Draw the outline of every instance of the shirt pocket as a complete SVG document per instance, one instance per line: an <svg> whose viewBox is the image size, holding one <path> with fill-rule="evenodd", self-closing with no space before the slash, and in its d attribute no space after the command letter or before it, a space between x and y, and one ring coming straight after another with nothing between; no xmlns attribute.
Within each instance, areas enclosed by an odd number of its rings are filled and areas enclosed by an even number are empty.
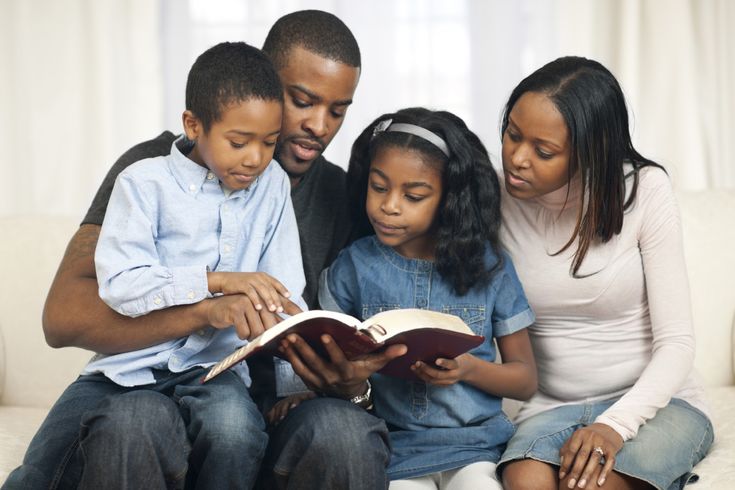
<svg viewBox="0 0 735 490"><path fill-rule="evenodd" d="M476 335L485 335L486 315L486 307L483 305L478 305L467 304L461 305L443 306L441 311L444 313L451 314L460 317L472 330Z"/></svg>
<svg viewBox="0 0 735 490"><path fill-rule="evenodd" d="M387 311L393 310L402 308L400 304L381 303L379 304L363 304L361 314L362 314L361 319L366 320L375 315L382 312Z"/></svg>

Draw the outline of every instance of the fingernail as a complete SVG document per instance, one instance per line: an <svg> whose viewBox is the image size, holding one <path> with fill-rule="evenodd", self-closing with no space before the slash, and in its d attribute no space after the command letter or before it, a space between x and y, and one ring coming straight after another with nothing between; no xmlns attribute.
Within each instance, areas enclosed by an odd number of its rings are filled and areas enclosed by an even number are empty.
<svg viewBox="0 0 735 490"><path fill-rule="evenodd" d="M580 488L584 488L586 484L586 480L585 479L581 479L578 484L577 486Z"/></svg>
<svg viewBox="0 0 735 490"><path fill-rule="evenodd" d="M565 470L564 472L563 470L559 472L559 478L562 479L566 476Z"/></svg>
<svg viewBox="0 0 735 490"><path fill-rule="evenodd" d="M283 312L283 308L279 306L276 311L279 313L282 313Z"/></svg>
<svg viewBox="0 0 735 490"><path fill-rule="evenodd" d="M568 488L573 489L575 487L576 483L576 480L577 479L573 478L569 480L568 484Z"/></svg>
<svg viewBox="0 0 735 490"><path fill-rule="evenodd" d="M284 294L285 297L290 297L290 292L286 291Z"/></svg>
<svg viewBox="0 0 735 490"><path fill-rule="evenodd" d="M598 486L600 486L604 485L604 484L606 480L604 477L601 477L598 481Z"/></svg>
<svg viewBox="0 0 735 490"><path fill-rule="evenodd" d="M255 307L256 310L260 310L262 309L262 305L260 304L256 304Z"/></svg>
<svg viewBox="0 0 735 490"><path fill-rule="evenodd" d="M289 406L290 409L293 409L297 407L297 404L295 403L291 403Z"/></svg>

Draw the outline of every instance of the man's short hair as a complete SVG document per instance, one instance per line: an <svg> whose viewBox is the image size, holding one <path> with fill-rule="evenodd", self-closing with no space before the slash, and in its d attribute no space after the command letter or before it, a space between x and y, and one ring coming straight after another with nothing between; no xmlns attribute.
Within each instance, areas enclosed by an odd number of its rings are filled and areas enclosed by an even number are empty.
<svg viewBox="0 0 735 490"><path fill-rule="evenodd" d="M330 13L318 10L303 10L288 14L278 19L269 32L263 46L263 52L270 58L278 71L286 65L290 51L294 46L299 46L322 57L353 67L360 68L361 62L360 51L357 42L349 28L337 17Z"/></svg>
<svg viewBox="0 0 735 490"><path fill-rule="evenodd" d="M205 131L209 130L212 124L220 120L224 108L230 104L253 99L283 101L283 92L279 77L270 60L258 49L243 42L223 42L208 49L197 58L189 71L186 88L186 109L191 111L201 122Z"/></svg>

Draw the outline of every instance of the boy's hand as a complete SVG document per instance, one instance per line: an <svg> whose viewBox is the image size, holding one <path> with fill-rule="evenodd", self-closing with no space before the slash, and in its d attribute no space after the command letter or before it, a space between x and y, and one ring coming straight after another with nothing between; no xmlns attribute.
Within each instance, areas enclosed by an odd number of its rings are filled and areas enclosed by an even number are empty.
<svg viewBox="0 0 735 490"><path fill-rule="evenodd" d="M250 297L244 294L235 294L213 298L206 300L208 305L208 323L216 328L225 328L233 326L241 339L251 340L282 320L276 313L262 309L257 311ZM286 298L284 302L284 310L287 314L291 315L301 312L301 308Z"/></svg>
<svg viewBox="0 0 735 490"><path fill-rule="evenodd" d="M266 273L260 272L207 272L209 291L213 293L221 293L225 295L244 294L250 298L256 310L263 310L263 302L269 312L284 312L282 299L288 298L291 294L280 282Z"/></svg>
<svg viewBox="0 0 735 490"><path fill-rule="evenodd" d="M427 383L439 386L448 386L464 380L472 355L465 353L454 359L448 359L440 358L435 361L435 367L423 362L419 361L415 363L411 366L411 370L423 381Z"/></svg>
<svg viewBox="0 0 735 490"><path fill-rule="evenodd" d="M316 394L313 392L307 392L289 396L279 401L270 409L266 415L267 422L273 425L277 425L280 421L284 419L287 414L290 410L295 408L303 401L315 398Z"/></svg>

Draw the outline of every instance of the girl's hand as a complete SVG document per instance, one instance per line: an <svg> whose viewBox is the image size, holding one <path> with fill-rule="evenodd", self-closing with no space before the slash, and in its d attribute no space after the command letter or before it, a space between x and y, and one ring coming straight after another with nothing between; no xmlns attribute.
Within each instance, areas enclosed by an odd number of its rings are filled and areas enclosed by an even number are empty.
<svg viewBox="0 0 735 490"><path fill-rule="evenodd" d="M261 310L264 302L270 312L283 312L283 303L280 298L288 298L291 294L280 282L266 273L260 272L207 272L209 291L213 293L221 293L225 295L244 294L248 296L257 310Z"/></svg>
<svg viewBox="0 0 735 490"><path fill-rule="evenodd" d="M277 425L280 421L284 419L287 414L290 410L295 408L303 401L315 398L316 395L313 391L289 396L279 401L270 409L266 415L267 421L272 425Z"/></svg>
<svg viewBox="0 0 735 490"><path fill-rule="evenodd" d="M440 358L435 361L437 368L420 361L414 363L411 367L412 371L423 381L427 383L439 386L448 386L464 380L467 371L473 357L471 354L465 353L453 359L446 359Z"/></svg>
<svg viewBox="0 0 735 490"><path fill-rule="evenodd" d="M587 483L599 472L596 483L599 487L603 484L614 465L616 455L623 446L623 438L608 425L600 423L594 423L588 426L578 429L564 444L560 450L561 461L559 475L560 480L569 477L568 488L585 488ZM603 461L602 470L599 470Z"/></svg>

